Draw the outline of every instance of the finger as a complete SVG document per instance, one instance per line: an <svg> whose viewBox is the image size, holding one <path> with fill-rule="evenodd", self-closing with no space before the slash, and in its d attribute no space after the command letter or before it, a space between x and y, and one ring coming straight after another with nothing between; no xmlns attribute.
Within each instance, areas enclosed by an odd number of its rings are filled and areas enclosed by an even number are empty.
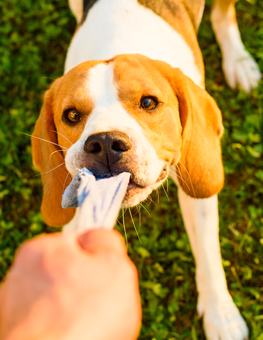
<svg viewBox="0 0 263 340"><path fill-rule="evenodd" d="M95 229L97 230L90 230L85 232L78 236L78 241L81 247L85 250L89 252L106 252L110 251L121 254L127 254L127 250L123 239L117 231L113 230Z"/></svg>
<svg viewBox="0 0 263 340"><path fill-rule="evenodd" d="M61 244L62 233L58 233L54 234L51 234L41 235L34 238L30 240L24 242L17 251L15 256L15 260L14 262L16 265L19 264L35 262L38 258L42 256L42 254L47 252L51 252L53 249L57 244Z"/></svg>
<svg viewBox="0 0 263 340"><path fill-rule="evenodd" d="M42 235L24 243L18 250L16 254L14 262L11 268L13 270L21 270L25 272L29 271L30 272L38 270L38 272L44 272L48 269L50 269L58 265L62 267L71 259L73 259L75 255L79 253L79 247L76 238L76 233L58 233L52 234Z"/></svg>

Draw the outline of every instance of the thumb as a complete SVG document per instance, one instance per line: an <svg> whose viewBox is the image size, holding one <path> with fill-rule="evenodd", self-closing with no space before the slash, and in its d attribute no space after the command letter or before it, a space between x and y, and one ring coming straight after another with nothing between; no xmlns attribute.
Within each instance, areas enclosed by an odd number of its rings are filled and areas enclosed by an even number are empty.
<svg viewBox="0 0 263 340"><path fill-rule="evenodd" d="M78 236L78 242L83 250L90 252L105 252L111 251L123 255L127 255L127 250L123 239L121 235L117 231L113 230L97 229L92 229L94 230L89 230L83 233Z"/></svg>

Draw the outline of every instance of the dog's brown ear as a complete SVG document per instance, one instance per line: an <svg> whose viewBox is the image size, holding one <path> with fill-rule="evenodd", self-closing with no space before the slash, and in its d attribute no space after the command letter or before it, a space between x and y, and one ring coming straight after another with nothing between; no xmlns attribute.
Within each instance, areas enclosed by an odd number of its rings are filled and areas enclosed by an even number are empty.
<svg viewBox="0 0 263 340"><path fill-rule="evenodd" d="M180 185L187 194L195 198L207 198L216 194L222 189L224 181L224 174L221 154L220 139L223 133L223 129L221 113L216 103L209 94L198 86L189 78L182 73L179 69L175 69L174 74L171 81L173 89L179 102L179 110L182 127L182 145L180 162L177 166L182 179L179 178Z"/></svg>
<svg viewBox="0 0 263 340"><path fill-rule="evenodd" d="M41 207L41 211L46 223L51 226L61 226L68 223L73 217L75 213L75 209L62 209L61 204L63 191L70 182L71 178L65 166L65 161L62 150L57 144L58 143L52 108L53 102L53 91L56 81L52 86L50 90L46 92L44 99L44 103L42 107L40 115L36 123L34 131L31 140L32 144L33 160L34 165L40 170L42 179L43 189L43 197Z"/></svg>
<svg viewBox="0 0 263 340"><path fill-rule="evenodd" d="M179 69L165 68L163 63L162 68L163 75L168 79L179 102L179 111L182 128L182 138L181 157L179 163L176 164L179 174L178 179L183 190L190 196L196 198L207 198L213 196L222 189L224 181L224 173L221 155L220 138L223 133L223 129L221 113L216 103L209 94L198 86L189 78L182 73Z"/></svg>

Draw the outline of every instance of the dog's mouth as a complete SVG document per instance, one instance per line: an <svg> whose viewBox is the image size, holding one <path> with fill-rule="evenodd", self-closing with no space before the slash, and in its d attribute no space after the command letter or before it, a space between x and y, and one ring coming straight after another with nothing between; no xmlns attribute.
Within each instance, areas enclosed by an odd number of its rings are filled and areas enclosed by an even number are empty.
<svg viewBox="0 0 263 340"><path fill-rule="evenodd" d="M119 172L99 174L94 173L96 180L106 179L112 177L118 176L120 174L124 172L129 172L130 174L130 178L127 189L127 192L132 189L142 189L146 187L147 185L138 184L140 183L137 179L136 181L136 177L132 172L126 171L119 171Z"/></svg>
<svg viewBox="0 0 263 340"><path fill-rule="evenodd" d="M145 200L150 195L153 190L155 190L167 179L169 171L169 165L165 165L160 172L156 180L152 181L147 180L147 175L146 179L138 175L129 168L125 167L117 169L113 172L105 169L97 168L95 169L91 167L85 167L92 172L96 179L97 180L104 179L116 176L124 172L130 173L130 179L127 188L126 194L123 201L122 206L125 208L132 207L137 205L141 202ZM79 172L81 168L76 168L77 172Z"/></svg>
<svg viewBox="0 0 263 340"><path fill-rule="evenodd" d="M131 175L128 185L127 189L127 193L129 190L136 189L142 189L146 186L142 186L135 182L133 178L132 180L132 177L135 177Z"/></svg>
<svg viewBox="0 0 263 340"><path fill-rule="evenodd" d="M154 183L148 184L138 178L137 177L133 172L127 171L128 172L131 174L127 189L127 194L130 194L131 191L135 191L142 190L148 187L152 186L156 186L160 181L160 185L168 176L168 167L166 164L161 171L158 178L157 179ZM120 171L117 173L106 174L102 177L98 176L94 175L97 179L102 178L108 178L110 177L119 175L121 173L126 171L125 169L124 171Z"/></svg>
<svg viewBox="0 0 263 340"><path fill-rule="evenodd" d="M167 178L168 174L168 167L166 164L161 171L159 176L155 182L150 184L147 183L139 178L131 171L127 171L126 169L118 171L119 172L110 172L106 173L94 172L93 173L97 180L104 179L116 176L124 172L129 172L131 174L127 189L127 194L131 192L131 191L135 191L142 190L150 186L154 186L158 185L159 181L161 183L163 180Z"/></svg>

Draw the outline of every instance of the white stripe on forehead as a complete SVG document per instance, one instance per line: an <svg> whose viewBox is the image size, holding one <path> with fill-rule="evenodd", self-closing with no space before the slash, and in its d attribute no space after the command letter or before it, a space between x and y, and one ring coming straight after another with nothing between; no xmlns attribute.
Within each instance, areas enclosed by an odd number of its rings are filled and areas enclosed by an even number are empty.
<svg viewBox="0 0 263 340"><path fill-rule="evenodd" d="M88 94L93 102L94 108L89 117L86 123L85 130L85 136L89 135L93 133L103 132L116 130L129 134L129 130L134 130L142 135L142 131L140 126L136 121L122 106L118 95L117 84L114 83L114 63L107 64L99 63L88 71Z"/></svg>
<svg viewBox="0 0 263 340"><path fill-rule="evenodd" d="M95 108L99 106L105 107L106 106L112 105L118 101L117 89L114 85L113 72L113 63L109 64L100 63L95 66L89 70L88 76L89 88L89 94L91 97Z"/></svg>

